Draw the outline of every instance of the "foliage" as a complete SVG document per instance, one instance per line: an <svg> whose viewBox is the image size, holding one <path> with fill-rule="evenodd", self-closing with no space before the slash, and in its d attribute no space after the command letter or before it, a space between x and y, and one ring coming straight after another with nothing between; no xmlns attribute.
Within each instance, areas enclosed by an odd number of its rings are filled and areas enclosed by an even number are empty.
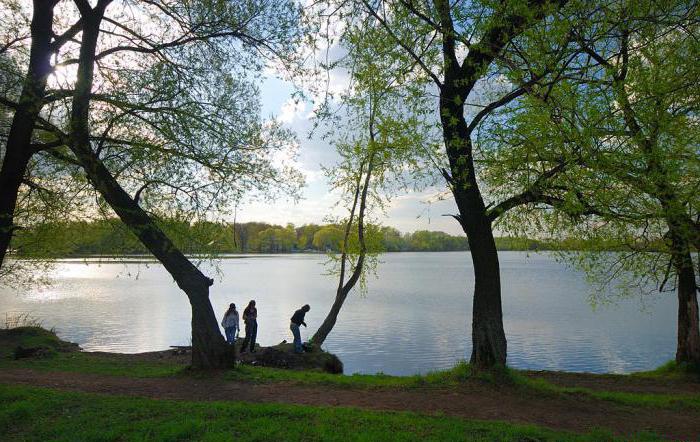
<svg viewBox="0 0 700 442"><path fill-rule="evenodd" d="M216 220L245 195L259 193L271 198L282 192L297 196L304 179L293 167L297 143L293 134L274 120L264 120L260 113L258 82L260 73L278 63L292 63L302 31L299 21L299 6L287 0L229 2L220 0L193 2L115 0L109 5L101 27L90 112L91 141L93 150L128 193L155 217L174 217L188 221ZM75 220L98 219L113 216L112 211L90 186L76 160L64 144L70 137L68 122L80 47L79 39L70 38L73 29L80 30L79 15L74 2L59 2L54 13L55 55L52 59L53 69L33 141L35 149L20 194L14 224L24 227ZM4 153L9 117L14 109L27 66L31 41L29 37L30 3L7 0L0 3L3 28L0 32L0 78L4 79L0 99L0 139ZM45 239L42 257L60 256L62 251L49 235ZM18 262L2 270L5 274L17 273Z"/></svg>
<svg viewBox="0 0 700 442"><path fill-rule="evenodd" d="M293 225L289 224L286 228L279 228L271 227L258 233L258 242L260 252L267 252L271 253L280 252L288 252L294 249L297 243L296 232Z"/></svg>
<svg viewBox="0 0 700 442"><path fill-rule="evenodd" d="M309 224L298 227L289 224L285 227L258 222L238 223L234 224L221 222L190 222L174 219L163 219L158 223L179 248L190 254L261 253L280 253L307 251L324 252L341 252L342 234L341 227L335 224L322 225ZM11 262L30 261L31 265L53 257L144 254L149 253L133 234L117 219L109 218L90 222L82 221L42 224L20 231L14 239L13 246L19 259ZM458 251L470 250L465 236L450 235L443 232L422 230L411 233L403 233L392 227L369 224L366 228L368 249L373 252ZM548 250L564 251L589 250L593 245L587 242L573 238L550 240L515 237L496 237L496 244L499 250L527 251ZM597 244L601 251L619 251L624 245L610 241ZM358 250L358 240L356 231L350 238L349 246L351 251Z"/></svg>
<svg viewBox="0 0 700 442"><path fill-rule="evenodd" d="M547 182L537 184L541 196L553 210L542 204L524 205L506 215L499 227L520 236L545 231L554 236L579 238L583 253L560 253L561 259L586 271L595 288L593 302L606 301L607 295L619 296L673 289L676 269L669 258L674 246L680 254L699 247L700 172L698 110L699 101L698 38L697 4L683 1L660 3L641 0L602 3L592 10L574 9L560 24L568 29L570 40L552 41L551 34L534 30L529 34L531 45L524 48L538 53L566 52L568 61L559 81L544 88L534 88L520 101L502 109L480 135L489 191L501 193L529 187L538 182L537 177L550 171ZM539 62L544 58L537 56L528 58ZM612 249L617 253L600 253Z"/></svg>
<svg viewBox="0 0 700 442"><path fill-rule="evenodd" d="M312 244L314 249L325 251L337 251L341 250L343 238L343 232L337 225L329 225L319 228L313 235L313 239Z"/></svg>

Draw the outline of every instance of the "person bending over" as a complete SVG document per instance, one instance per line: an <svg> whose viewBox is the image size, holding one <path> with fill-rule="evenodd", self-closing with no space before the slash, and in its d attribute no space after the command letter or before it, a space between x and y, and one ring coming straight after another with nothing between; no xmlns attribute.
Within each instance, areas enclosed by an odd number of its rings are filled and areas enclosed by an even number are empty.
<svg viewBox="0 0 700 442"><path fill-rule="evenodd" d="M310 306L307 304L300 309L296 310L291 319L290 330L292 331L294 338L294 348L296 353L302 353L303 351L301 337L299 328L302 324L305 328L307 325L304 321L305 314L310 310Z"/></svg>

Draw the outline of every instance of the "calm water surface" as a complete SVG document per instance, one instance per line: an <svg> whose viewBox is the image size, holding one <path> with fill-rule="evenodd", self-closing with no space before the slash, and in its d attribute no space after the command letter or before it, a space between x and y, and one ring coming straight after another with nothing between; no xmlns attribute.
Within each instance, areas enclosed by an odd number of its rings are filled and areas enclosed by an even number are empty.
<svg viewBox="0 0 700 442"><path fill-rule="evenodd" d="M582 274L570 270L547 255L518 252L500 252L505 329L508 341L508 364L516 368L600 372L626 372L651 369L674 357L676 323L674 294L659 294L642 309L638 300L629 299L616 305L592 309L586 298L592 292ZM470 334L472 267L468 253L398 253L382 255L376 279L370 277L367 296L352 292L325 347L343 360L346 373L383 373L405 375L452 367L457 360L468 358L471 351ZM86 263L79 261L59 263L52 275L52 286L19 291L0 288L0 315L27 312L43 320L44 326L55 327L62 338L79 343L86 350L133 352L161 350L171 345L189 345L190 315L188 300L159 264ZM221 260L219 267L221 273L212 289L211 300L219 318L230 301L243 308L249 299L257 300L259 325L258 340L263 345L277 344L284 339L291 340L289 316L306 302L313 308L307 315L308 330L301 329L304 340L320 325L333 300L336 280L326 274L324 255L274 255Z"/></svg>

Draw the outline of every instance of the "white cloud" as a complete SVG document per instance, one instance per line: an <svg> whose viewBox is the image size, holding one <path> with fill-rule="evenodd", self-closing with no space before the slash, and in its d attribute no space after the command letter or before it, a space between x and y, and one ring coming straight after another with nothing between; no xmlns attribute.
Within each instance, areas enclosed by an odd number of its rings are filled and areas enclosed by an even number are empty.
<svg viewBox="0 0 700 442"><path fill-rule="evenodd" d="M254 201L241 205L238 209L238 222L261 221L283 225L290 223L297 225L312 223L323 223L326 216L338 216L343 215L343 209L335 205L341 196L335 192L328 192L325 182L319 182L308 187L305 192L305 198L299 201L281 198L274 202Z"/></svg>
<svg viewBox="0 0 700 442"><path fill-rule="evenodd" d="M277 120L284 123L289 124L296 120L294 119L306 117L303 115L306 109L306 103L298 99L291 97L283 103L277 116Z"/></svg>

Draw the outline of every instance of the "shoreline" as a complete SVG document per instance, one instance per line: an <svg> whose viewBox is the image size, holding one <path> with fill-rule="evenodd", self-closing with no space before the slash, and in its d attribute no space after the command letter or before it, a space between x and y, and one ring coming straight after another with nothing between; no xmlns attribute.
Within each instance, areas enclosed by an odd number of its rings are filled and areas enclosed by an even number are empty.
<svg viewBox="0 0 700 442"><path fill-rule="evenodd" d="M305 424L307 419L317 422L329 412L331 429L349 409L354 413L349 425L364 434L367 440L394 440L398 432L413 428L407 441L431 435L442 440L661 440L668 439L696 440L700 434L700 374L669 364L654 371L629 375L601 375L546 371L525 371L503 368L479 373L463 362L450 369L419 376L357 375L342 376L315 370L296 370L245 365L219 370L197 371L188 368L188 355L172 350L131 354L77 351L76 347L43 329L27 327L22 329L0 330L0 398L12 410L18 400L25 406L39 407L48 402L53 405L39 415L59 419L64 407L72 410L64 425L71 429L82 412L94 422L97 411L107 409L98 426L113 426L117 418L138 404L143 413L136 420L152 428L154 412L167 421L214 407L232 407L245 423L252 414L264 420L275 415L277 420L291 409L299 412L284 429L306 435L319 429ZM18 345L46 348L41 354L13 359L12 354ZM15 433L34 439L34 426L16 424ZM374 432L397 416L406 416L380 436ZM253 439L269 440L268 422ZM318 434L314 439L331 440L334 432ZM459 429L459 433L435 433L437 428ZM287 438L284 431L272 439L306 440L302 437ZM164 411L159 408L164 403L173 404L178 410ZM231 428L230 418L220 422ZM132 428L134 418L127 423Z"/></svg>

